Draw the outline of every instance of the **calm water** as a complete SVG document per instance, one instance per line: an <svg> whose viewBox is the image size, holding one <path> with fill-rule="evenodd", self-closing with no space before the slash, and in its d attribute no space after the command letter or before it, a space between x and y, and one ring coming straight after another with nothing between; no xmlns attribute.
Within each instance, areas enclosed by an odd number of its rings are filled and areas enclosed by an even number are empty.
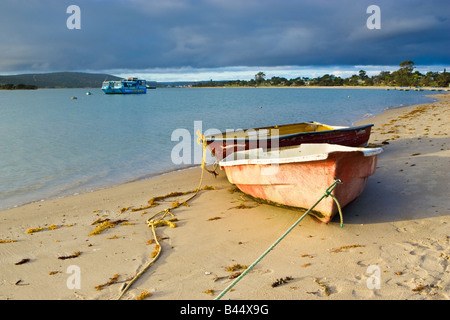
<svg viewBox="0 0 450 320"><path fill-rule="evenodd" d="M187 164L175 165L171 159L171 151L179 142L179 137L171 139L174 129L184 129L192 138L192 150L197 149L195 131L200 125L203 131L213 128L221 130L254 128L267 125L294 123L314 120L333 125L349 125L364 118L378 114L388 108L429 102L434 100L423 96L431 92L408 92L362 89L325 89L225 88L183 89L150 89L146 95L106 95L99 89L91 89L92 95L86 95L87 89L56 89L29 91L0 91L0 210L35 201L80 193L103 188L181 168ZM73 95L79 98L72 100ZM194 129L194 121L198 121Z"/></svg>

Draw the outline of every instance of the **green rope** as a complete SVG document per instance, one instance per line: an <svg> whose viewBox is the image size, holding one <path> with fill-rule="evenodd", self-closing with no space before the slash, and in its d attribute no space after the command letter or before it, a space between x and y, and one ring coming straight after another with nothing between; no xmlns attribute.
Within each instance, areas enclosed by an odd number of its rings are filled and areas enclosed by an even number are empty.
<svg viewBox="0 0 450 320"><path fill-rule="evenodd" d="M338 212L339 210L340 220L340 226L343 227L343 217L342 213L341 208L338 201L334 195L330 194L329 194L335 202L337 204Z"/></svg>
<svg viewBox="0 0 450 320"><path fill-rule="evenodd" d="M288 230L267 249L261 256L246 269L242 273L239 277L238 277L224 290L213 300L219 300L236 284L250 271L252 270L254 266L262 260L277 244L282 241L285 236L292 231L292 229L306 217L309 213L320 201L329 196L331 196L336 203L338 208L341 219L341 227L343 227L343 221L341 209L337 199L331 194L337 185L341 183L340 179L335 179L334 183L328 188L319 200L298 219Z"/></svg>

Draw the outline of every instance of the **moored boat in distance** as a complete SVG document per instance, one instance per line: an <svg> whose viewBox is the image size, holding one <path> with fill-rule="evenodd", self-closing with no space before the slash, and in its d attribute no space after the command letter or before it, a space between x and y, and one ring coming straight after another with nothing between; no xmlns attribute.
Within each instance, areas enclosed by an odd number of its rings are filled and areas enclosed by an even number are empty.
<svg viewBox="0 0 450 320"><path fill-rule="evenodd" d="M272 204L305 209L311 208L337 178L341 182L332 192L342 208L359 196L364 190L368 177L375 173L378 154L382 152L383 148L360 148L320 143L322 144L304 144L294 147L288 147L270 150L256 149L236 152L219 162L220 167L225 170L229 182L236 185L243 192L255 198L264 200ZM335 202L330 196L320 202L310 213L324 223L330 222L339 210Z"/></svg>
<svg viewBox="0 0 450 320"><path fill-rule="evenodd" d="M134 77L129 78L120 80L121 81L104 81L102 85L102 91L107 94L145 94L147 89L146 80L139 79Z"/></svg>
<svg viewBox="0 0 450 320"><path fill-rule="evenodd" d="M336 144L353 147L363 147L367 146L373 124L352 127L327 125L317 122L305 122L303 123L298 123L259 128L234 131L210 135L203 137L206 141L207 147L216 159L220 161L234 152L239 151L257 148L273 148L295 146L304 143L323 143Z"/></svg>

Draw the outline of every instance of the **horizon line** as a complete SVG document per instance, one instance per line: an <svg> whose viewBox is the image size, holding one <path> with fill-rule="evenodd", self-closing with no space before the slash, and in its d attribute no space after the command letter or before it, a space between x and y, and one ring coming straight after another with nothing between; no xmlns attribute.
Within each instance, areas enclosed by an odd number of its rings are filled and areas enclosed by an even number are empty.
<svg viewBox="0 0 450 320"><path fill-rule="evenodd" d="M247 80L254 79L255 74L259 72L264 72L268 80L274 76L290 79L294 79L298 77L305 77L314 78L329 74L343 78L347 78L358 73L360 70L364 70L368 76L376 75L383 71L393 72L399 69L399 65L360 65L316 65L300 66L296 65L282 66L243 66L213 67L209 68L201 67L198 68L189 66L180 67L156 68L148 68L136 69L128 68L95 70L87 69L83 70L59 71L29 71L1 74L0 76L11 76L31 74L44 74L70 72L75 73L106 74L123 78L130 77L131 75L154 82L191 82L216 81L226 81ZM436 72L441 72L450 67L444 64L430 64L428 65L415 65L414 70L422 73L431 71Z"/></svg>

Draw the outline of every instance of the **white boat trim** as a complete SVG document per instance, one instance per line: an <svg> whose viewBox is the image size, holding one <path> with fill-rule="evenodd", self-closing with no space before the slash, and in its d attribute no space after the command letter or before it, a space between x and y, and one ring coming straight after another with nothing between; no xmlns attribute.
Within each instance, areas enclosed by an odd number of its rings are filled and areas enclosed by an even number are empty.
<svg viewBox="0 0 450 320"><path fill-rule="evenodd" d="M332 144L327 144L323 143L313 144L306 143L299 146L274 149L268 151L261 148L235 152L219 162L219 165L223 167L227 166L246 165L264 165L288 163L302 162L306 162L324 160L328 158L330 154L337 152L361 152L366 157L378 155L383 152L383 148L372 148L350 147Z"/></svg>

